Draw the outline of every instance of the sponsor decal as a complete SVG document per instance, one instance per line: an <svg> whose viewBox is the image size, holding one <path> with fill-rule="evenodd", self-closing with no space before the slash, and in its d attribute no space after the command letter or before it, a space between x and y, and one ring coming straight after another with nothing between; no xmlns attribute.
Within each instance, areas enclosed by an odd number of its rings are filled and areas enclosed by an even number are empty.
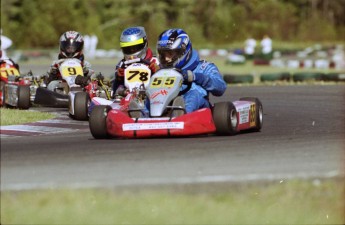
<svg viewBox="0 0 345 225"><path fill-rule="evenodd" d="M158 122L154 123L135 123L123 124L122 127L123 131L139 130L143 130L166 129L184 129L184 122Z"/></svg>
<svg viewBox="0 0 345 225"><path fill-rule="evenodd" d="M252 105L251 103L250 110L250 126L255 126L256 122L256 108L254 102Z"/></svg>
<svg viewBox="0 0 345 225"><path fill-rule="evenodd" d="M162 45L170 44L174 43L170 40L161 40L157 42L159 43L157 44Z"/></svg>
<svg viewBox="0 0 345 225"><path fill-rule="evenodd" d="M162 95L167 95L168 93L169 92L163 89L158 91L157 91L153 93L150 97L150 99L154 99L155 98L159 95L161 94Z"/></svg>
<svg viewBox="0 0 345 225"><path fill-rule="evenodd" d="M159 101L154 101L149 104L153 105L158 104L163 104L163 102Z"/></svg>
<svg viewBox="0 0 345 225"><path fill-rule="evenodd" d="M211 64L209 62L205 61L204 60L200 68L200 69L205 70L208 65L209 64Z"/></svg>
<svg viewBox="0 0 345 225"><path fill-rule="evenodd" d="M249 113L250 107L249 105L238 109L239 117L239 124L248 123L249 121Z"/></svg>

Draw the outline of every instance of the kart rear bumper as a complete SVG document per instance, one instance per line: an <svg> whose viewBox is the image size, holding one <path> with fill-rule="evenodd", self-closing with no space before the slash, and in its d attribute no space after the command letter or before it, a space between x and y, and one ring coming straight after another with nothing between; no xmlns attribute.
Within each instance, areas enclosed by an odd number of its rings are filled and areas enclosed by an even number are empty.
<svg viewBox="0 0 345 225"><path fill-rule="evenodd" d="M188 114L173 118L166 117L162 118L141 118L137 119L131 118L125 113L117 109L113 109L109 111L106 119L107 133L114 137L123 137L127 138L146 137L183 136L198 135L214 133L216 129L213 121L211 109L205 108Z"/></svg>

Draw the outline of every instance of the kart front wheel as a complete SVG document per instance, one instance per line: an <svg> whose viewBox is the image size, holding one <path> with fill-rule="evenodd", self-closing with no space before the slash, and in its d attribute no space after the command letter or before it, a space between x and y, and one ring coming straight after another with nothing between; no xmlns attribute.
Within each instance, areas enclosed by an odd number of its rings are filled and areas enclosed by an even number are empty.
<svg viewBox="0 0 345 225"><path fill-rule="evenodd" d="M90 103L90 98L88 93L84 92L78 92L75 94L74 103L74 118L77 120L88 120L88 110Z"/></svg>
<svg viewBox="0 0 345 225"><path fill-rule="evenodd" d="M219 135L233 135L237 133L238 122L237 113L236 109L232 102L218 102L220 103L215 103L213 109L213 118L216 128L216 134Z"/></svg>
<svg viewBox="0 0 345 225"><path fill-rule="evenodd" d="M26 85L24 86L18 86L18 101L17 105L19 109L28 109L30 106L30 87Z"/></svg>
<svg viewBox="0 0 345 225"><path fill-rule="evenodd" d="M107 115L111 108L109 106L99 105L98 105L93 108L89 118L89 125L90 131L93 137L97 139L103 139L108 138L110 137L107 131L106 121Z"/></svg>

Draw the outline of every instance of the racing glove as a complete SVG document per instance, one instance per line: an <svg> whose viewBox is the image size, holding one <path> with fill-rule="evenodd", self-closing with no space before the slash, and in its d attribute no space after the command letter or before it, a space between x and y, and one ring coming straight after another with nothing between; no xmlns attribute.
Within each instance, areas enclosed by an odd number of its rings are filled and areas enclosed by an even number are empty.
<svg viewBox="0 0 345 225"><path fill-rule="evenodd" d="M83 87L87 86L89 82L89 77L87 76L77 76L75 80L75 84L79 85Z"/></svg>
<svg viewBox="0 0 345 225"><path fill-rule="evenodd" d="M46 79L46 82L47 84L54 80L58 80L58 68L57 68L54 66L53 65L49 71L48 70L48 75Z"/></svg>
<svg viewBox="0 0 345 225"><path fill-rule="evenodd" d="M58 66L57 68L54 64L54 66L52 66L49 72L49 74L57 75L58 73Z"/></svg>
<svg viewBox="0 0 345 225"><path fill-rule="evenodd" d="M124 68L119 67L117 70L117 76L124 77Z"/></svg>
<svg viewBox="0 0 345 225"><path fill-rule="evenodd" d="M182 71L183 78L185 82L189 83L193 83L191 82L195 81L195 73L194 75L193 71L189 70L186 70Z"/></svg>
<svg viewBox="0 0 345 225"><path fill-rule="evenodd" d="M104 78L104 77L100 71L96 76L97 81L98 80L102 80L103 82Z"/></svg>
<svg viewBox="0 0 345 225"><path fill-rule="evenodd" d="M159 67L154 61L150 63L149 68L151 71L153 75L158 69L159 71Z"/></svg>

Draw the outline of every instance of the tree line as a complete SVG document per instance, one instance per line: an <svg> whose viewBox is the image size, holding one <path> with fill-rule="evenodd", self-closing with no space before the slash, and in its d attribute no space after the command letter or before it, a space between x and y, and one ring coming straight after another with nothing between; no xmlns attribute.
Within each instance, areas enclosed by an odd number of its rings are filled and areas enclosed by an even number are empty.
<svg viewBox="0 0 345 225"><path fill-rule="evenodd" d="M341 0L1 0L1 22L2 34L12 38L15 48L57 48L60 35L67 30L75 30L85 34L96 34L99 39L99 47L107 49L114 48L119 48L119 39L122 29L131 26L144 26L148 34L150 46L154 46L158 36L163 30L174 27L183 28L192 37L193 45L206 47L225 46L230 43L242 41L250 36L260 40L265 33L275 40L290 42L313 41L345 41L345 1Z"/></svg>

